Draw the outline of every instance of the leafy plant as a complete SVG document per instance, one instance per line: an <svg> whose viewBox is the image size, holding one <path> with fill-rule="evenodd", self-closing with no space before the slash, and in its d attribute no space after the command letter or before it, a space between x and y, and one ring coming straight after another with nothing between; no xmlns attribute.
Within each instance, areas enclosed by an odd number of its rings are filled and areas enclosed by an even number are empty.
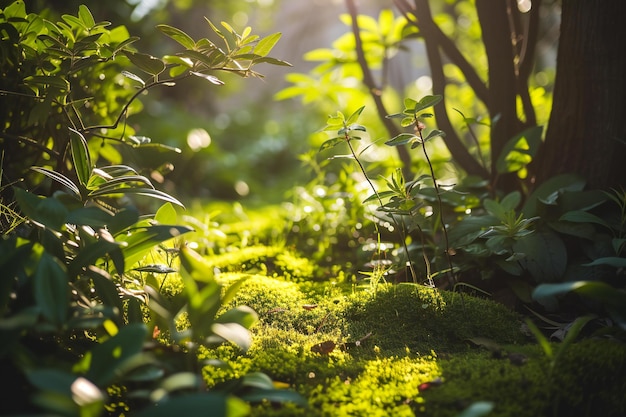
<svg viewBox="0 0 626 417"><path fill-rule="evenodd" d="M236 285L223 295L211 272L188 248L179 252L186 291L181 297L168 300L159 291L155 275L177 273L172 266L141 264L156 244L179 237L193 229L179 224L173 205L183 206L176 198L155 188L147 175L125 163L115 147L121 145L137 150L168 148L152 145L150 139L135 136L125 119L140 108L136 98L157 85L170 86L183 77L196 76L218 85L222 82L208 72L215 70L258 76L251 68L258 63L287 64L266 56L281 35L259 38L246 29L241 36L224 22L225 33L209 22L209 27L224 40L226 52L208 40L195 41L176 28L161 25L160 30L187 48L175 57L156 58L130 48L136 40L122 27L107 30L108 22L96 23L87 6L80 6L77 16L65 15L56 24L35 13L27 14L24 1L17 1L0 11L2 66L3 77L0 93L3 125L0 142L10 158L4 160L3 175L13 187L3 186L3 205L14 211L19 227L12 224L2 234L0 264L4 271L0 292L0 361L6 370L5 381L14 380L6 392L17 401L3 402L3 410L11 414L43 412L72 416L97 416L122 409L141 415L169 415L172 407L182 407L192 413L205 406L223 415L245 415L250 407L230 391L206 392L196 357L199 344L233 342L245 349L251 343L248 331L256 316L248 307L237 307L218 314L218 310L238 290ZM242 391L254 386L257 399L274 391L269 378L254 374L239 384ZM129 196L145 196L165 203L152 215L141 215ZM183 308L192 327L182 331L176 330ZM147 79L121 68L129 63L148 75ZM169 332L171 339L159 338L160 329ZM143 272L149 272L147 281L140 278Z"/></svg>

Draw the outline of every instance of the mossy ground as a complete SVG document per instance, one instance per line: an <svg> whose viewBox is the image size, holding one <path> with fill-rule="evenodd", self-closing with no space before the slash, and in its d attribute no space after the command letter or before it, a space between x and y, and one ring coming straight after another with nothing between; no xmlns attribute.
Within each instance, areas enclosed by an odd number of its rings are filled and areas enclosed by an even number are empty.
<svg viewBox="0 0 626 417"><path fill-rule="evenodd" d="M343 290L330 283L297 283L263 275L250 275L233 304L246 304L257 311L260 320L253 329L254 341L250 350L244 353L229 345L203 351L203 357L220 359L230 364L230 369L207 366L202 373L210 388L253 371L265 372L278 386L295 390L307 399L309 406L304 408L288 404L256 404L252 412L256 416L456 416L475 402L484 401L494 404L490 416L626 416L626 346L608 339L590 339L571 345L554 365L533 339L522 332L523 322L518 315L491 301L410 284L378 286L376 292L359 289ZM219 277L225 284L240 277L240 273L225 273Z"/></svg>

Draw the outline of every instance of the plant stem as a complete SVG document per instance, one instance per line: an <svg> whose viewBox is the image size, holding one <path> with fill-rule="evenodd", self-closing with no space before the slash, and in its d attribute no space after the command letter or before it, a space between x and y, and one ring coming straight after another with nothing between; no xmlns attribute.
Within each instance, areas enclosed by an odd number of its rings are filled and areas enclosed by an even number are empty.
<svg viewBox="0 0 626 417"><path fill-rule="evenodd" d="M453 273L453 268L450 255L449 240L446 226L443 214L443 206L440 194L440 190L438 185L433 166L428 154L419 121L416 121L416 129L419 135L424 155L430 170L430 174L432 179L437 199L440 216L439 216L444 238L446 260L448 264L448 272L447 274L450 284L453 288L456 283L456 279Z"/></svg>
<svg viewBox="0 0 626 417"><path fill-rule="evenodd" d="M344 137L349 147L351 153L353 157L356 161L361 171L364 176L370 187L373 191L377 198L380 206L383 206L383 203L374 185L367 174L365 168L359 159L351 143L351 139L347 131L344 133ZM410 271L413 282L417 284L417 275L410 259L409 254L408 247L406 243L406 239L404 233L404 228L401 229L399 224L395 217L392 213L389 213L394 225L401 235L401 239L403 247L407 257L407 259L405 267L408 266ZM380 243L378 246L380 247Z"/></svg>

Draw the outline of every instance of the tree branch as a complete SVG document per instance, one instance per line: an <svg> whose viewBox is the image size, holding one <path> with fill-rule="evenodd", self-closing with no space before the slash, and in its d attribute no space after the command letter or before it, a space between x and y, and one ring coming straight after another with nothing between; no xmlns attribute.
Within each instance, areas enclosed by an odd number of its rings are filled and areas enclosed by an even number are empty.
<svg viewBox="0 0 626 417"><path fill-rule="evenodd" d="M391 119L387 118L388 113L382 101L381 90L376 84L366 60L364 53L357 20L358 12L354 0L346 0L346 6L351 17L352 25L352 29L355 39L355 44L358 62L363 74L363 81L375 103L378 114L390 137L394 137L401 133L398 128ZM411 178L413 175L411 167L411 157L405 146L398 146L397 149L399 157L402 163L402 167L405 178Z"/></svg>

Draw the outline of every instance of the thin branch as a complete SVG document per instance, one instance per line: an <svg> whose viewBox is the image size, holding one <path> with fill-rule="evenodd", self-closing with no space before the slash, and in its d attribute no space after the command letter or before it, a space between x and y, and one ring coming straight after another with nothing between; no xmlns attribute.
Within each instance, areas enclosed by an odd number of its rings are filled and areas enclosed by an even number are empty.
<svg viewBox="0 0 626 417"><path fill-rule="evenodd" d="M437 44L452 63L458 67L464 75L466 80L477 96L481 101L486 102L488 95L488 90L485 82L481 80L474 68L455 45L453 41L434 23L428 2L416 0L414 8L410 6L407 0L393 0L395 5L409 22L419 28L424 39L429 38L431 42Z"/></svg>

